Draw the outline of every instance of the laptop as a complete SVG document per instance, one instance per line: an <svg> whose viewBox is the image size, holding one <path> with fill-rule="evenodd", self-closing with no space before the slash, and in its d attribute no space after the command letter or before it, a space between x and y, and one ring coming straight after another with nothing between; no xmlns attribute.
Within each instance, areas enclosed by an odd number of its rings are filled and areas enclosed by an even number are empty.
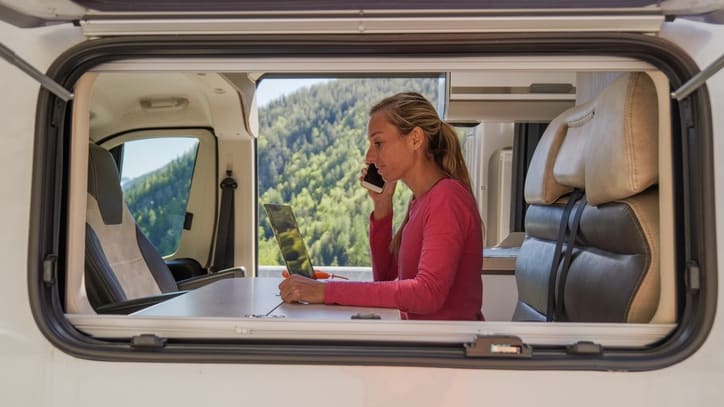
<svg viewBox="0 0 724 407"><path fill-rule="evenodd" d="M310 278L315 278L314 270L312 265L311 260L294 216L291 206L282 204L264 204L265 209L277 242L288 271L291 274L298 274Z"/></svg>

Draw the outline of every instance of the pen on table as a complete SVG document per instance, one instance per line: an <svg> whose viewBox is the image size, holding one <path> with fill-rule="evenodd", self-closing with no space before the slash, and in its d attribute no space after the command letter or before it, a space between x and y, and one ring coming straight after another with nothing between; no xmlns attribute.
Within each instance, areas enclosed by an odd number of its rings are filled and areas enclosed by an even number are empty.
<svg viewBox="0 0 724 407"><path fill-rule="evenodd" d="M283 304L284 304L284 301L282 301L273 308L263 316L267 317L268 316Z"/></svg>

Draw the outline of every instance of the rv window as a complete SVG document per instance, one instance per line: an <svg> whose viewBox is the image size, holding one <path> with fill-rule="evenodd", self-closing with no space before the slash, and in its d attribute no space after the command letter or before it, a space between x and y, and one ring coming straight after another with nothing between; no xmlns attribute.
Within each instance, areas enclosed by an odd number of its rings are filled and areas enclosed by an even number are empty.
<svg viewBox="0 0 724 407"><path fill-rule="evenodd" d="M319 46L307 56L292 53L282 63L270 54L224 54L244 47L236 41L164 42L164 59L150 43L129 61L111 57L116 41L88 74L78 73L72 51L50 71L61 83L72 82L76 95L66 124L41 130L43 143L69 143L52 150L60 155L36 158L36 166L68 162L67 179L42 180L49 191L63 191L48 216L59 216L55 238L56 246L38 252L58 254L60 261L46 264L32 295L50 321L47 336L59 336L73 353L100 359L298 363L361 363L466 367L648 369L670 364L676 338L705 326L694 312L704 296L684 288L685 258L696 267L695 249L706 240L689 237L703 228L700 215L683 198L703 193L688 181L702 175L686 166L711 159L698 143L707 137L706 97L692 107L669 101L671 84L682 79L670 73L692 70L675 52L639 43L640 53L662 52L660 66L611 51L618 42L610 38L598 52L578 51L575 59L521 39L509 40L504 56L441 51L410 56L400 56L394 47L364 59L336 55L341 48ZM280 278L281 257L261 206L266 203L291 203L315 267L353 279L370 280L367 219L372 207L357 178L364 163L368 111L377 100L403 90L418 90L439 105L441 114L457 128L474 185L488 249L509 249L506 260L485 250L482 274L485 321L376 321L374 317L400 314L358 312L341 320L324 320L324 313L298 319L276 298L276 284L253 286L270 294L267 309L239 311L241 281L260 282L264 276ZM154 295L127 299L140 301L172 298L126 315L99 315L108 308L93 307L86 297L86 219L89 141L115 154L130 211L163 256L189 258L208 270L223 243L230 242L231 263L245 269L249 280L224 272L202 278L229 277L204 286L203 282L165 281ZM629 117L590 108L601 94L610 108L624 95L631 85L647 99L625 106L643 119L645 135L633 135L646 150L644 180L631 188L607 183L628 171L622 166L603 166L603 147L592 152L585 143L606 142ZM568 267L564 301L547 310L548 279L541 284L537 274L549 271L555 247L561 245L561 270ZM679 110L688 108L687 115L703 121L702 134L683 147L678 136ZM484 349L486 335L521 354L502 359ZM234 179L232 212L224 215L225 194L219 186L227 174ZM557 243L561 223L581 230L576 241ZM535 143L548 122L565 141ZM410 196L402 187L397 202L395 225L399 225ZM38 118L52 122L63 115L42 103ZM275 94L274 85L297 79L297 85ZM179 194L152 193L172 183ZM538 148L550 149L537 160L529 155ZM616 206L634 198L635 211ZM227 288L204 297L218 281ZM593 188L586 177L592 173L601 176ZM631 146L616 139L614 152ZM76 59L90 61L81 45ZM500 37L482 43L500 47ZM546 313L553 313L556 323L545 323ZM161 153L145 155L161 142ZM619 280L634 292L616 289ZM53 284L54 263L61 285ZM210 47L218 51L214 58L205 56ZM576 354L580 348L605 351ZM160 237L152 228L164 224ZM585 45L598 48L600 38ZM144 281L161 281L156 273ZM104 49L100 39L91 50ZM594 342L589 349L575 344ZM150 334L162 339L146 342Z"/></svg>

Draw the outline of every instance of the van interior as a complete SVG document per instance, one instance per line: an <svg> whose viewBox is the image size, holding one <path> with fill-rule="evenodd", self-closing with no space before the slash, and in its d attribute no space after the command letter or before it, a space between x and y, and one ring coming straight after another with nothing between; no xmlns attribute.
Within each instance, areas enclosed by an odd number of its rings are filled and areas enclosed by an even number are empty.
<svg viewBox="0 0 724 407"><path fill-rule="evenodd" d="M485 323L403 321L381 326L295 324L290 335L289 320L251 320L257 340L290 339L324 340L346 338L363 330L372 341L455 342L482 332L510 334L536 344L568 344L588 340L612 346L646 347L669 334L677 324L677 281L674 268L675 225L669 80L659 69L641 60L607 56L561 56L509 57L489 56L430 59L378 57L362 63L352 58L328 58L323 65L300 57L283 63L270 58L128 61L121 60L100 65L82 75L75 85L69 184L67 271L63 300L65 316L80 330L97 338L125 338L150 332L167 337L239 338L238 321L215 318L164 319L139 317L132 314L222 278L280 275L283 265L267 260L275 248L262 240L268 227L259 205L270 200L293 201L312 255L323 257L324 230L304 229L304 224L328 212L334 222L366 222L368 218L345 219L326 198L287 196L281 187L263 196L272 173L294 165L294 159L271 167L273 149L267 133L292 126L291 114L279 114L281 103L314 121L313 98L330 98L321 91L335 83L383 83L397 79L400 92L408 81L424 78L444 119L458 128L484 228L483 309ZM313 262L323 270L352 279L371 279L369 264L344 263L338 255L331 263ZM329 161L346 138L330 136L330 124L319 122L312 134L302 134L309 144L321 139ZM361 109L342 118L356 129L361 155L366 144L366 115L374 100L360 100ZM262 102L264 86L295 80L314 84ZM354 185L363 162L360 154L357 168L338 167L338 178ZM365 192L355 184L359 208L370 212ZM154 185L182 190L182 196L157 193ZM319 179L327 174L313 174L305 179ZM326 192L332 202L337 192Z"/></svg>

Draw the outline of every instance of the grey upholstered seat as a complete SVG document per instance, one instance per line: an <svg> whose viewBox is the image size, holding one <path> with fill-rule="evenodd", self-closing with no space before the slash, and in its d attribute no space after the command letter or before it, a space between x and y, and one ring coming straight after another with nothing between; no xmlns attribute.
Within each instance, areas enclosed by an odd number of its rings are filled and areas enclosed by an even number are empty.
<svg viewBox="0 0 724 407"><path fill-rule="evenodd" d="M581 322L649 322L658 308L660 288L659 278L658 119L656 90L651 79L645 73L629 73L623 75L604 89L594 100L565 111L549 125L534 154L526 182L525 199L530 204L526 217L526 237L516 264L516 279L519 297L513 320L557 320ZM580 221L568 269L564 265L564 254L552 268L566 204L575 190L583 192L588 202L582 201L570 210L566 219L569 229L575 229L575 216L578 211ZM553 298L555 307L550 307L549 298ZM562 245L563 253L570 242Z"/></svg>
<svg viewBox="0 0 724 407"><path fill-rule="evenodd" d="M96 312L121 313L128 313L179 294L181 290L192 289L218 279L244 275L243 269L237 269L222 273L216 273L177 282L161 256L138 227L123 200L118 170L111 154L99 146L91 144L89 154L85 262L85 286L89 301Z"/></svg>

